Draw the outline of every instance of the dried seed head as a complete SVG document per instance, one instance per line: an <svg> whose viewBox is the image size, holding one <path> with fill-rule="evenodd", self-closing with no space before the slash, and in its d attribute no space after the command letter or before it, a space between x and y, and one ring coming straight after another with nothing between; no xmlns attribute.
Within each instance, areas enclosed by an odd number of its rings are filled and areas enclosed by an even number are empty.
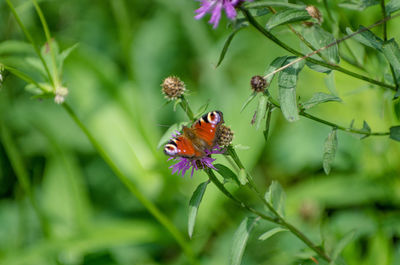
<svg viewBox="0 0 400 265"><path fill-rule="evenodd" d="M174 76L170 76L165 79L161 85L162 87L162 91L165 96L168 100L175 100L181 97L185 91L186 90L184 82L179 79L178 77Z"/></svg>
<svg viewBox="0 0 400 265"><path fill-rule="evenodd" d="M263 92L267 85L267 83L265 79L261 76L257 75L251 78L251 82L250 82L252 90L256 92Z"/></svg>
<svg viewBox="0 0 400 265"><path fill-rule="evenodd" d="M224 125L221 125L218 132L217 144L222 147L229 146L231 143L233 139L234 134L232 130L228 127Z"/></svg>
<svg viewBox="0 0 400 265"><path fill-rule="evenodd" d="M311 5L306 7L306 11L308 12L311 17L317 19L320 24L321 24L323 20L321 12L314 6Z"/></svg>
<svg viewBox="0 0 400 265"><path fill-rule="evenodd" d="M62 104L65 100L65 99L68 94L68 89L65 87L60 86L56 88L55 95L54 99L55 103L60 104Z"/></svg>

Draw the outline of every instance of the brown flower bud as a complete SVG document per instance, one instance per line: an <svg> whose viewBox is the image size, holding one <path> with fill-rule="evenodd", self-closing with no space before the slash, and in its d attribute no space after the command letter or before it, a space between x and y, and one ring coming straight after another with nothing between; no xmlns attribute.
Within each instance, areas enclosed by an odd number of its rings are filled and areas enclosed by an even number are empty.
<svg viewBox="0 0 400 265"><path fill-rule="evenodd" d="M250 82L252 90L254 90L256 92L263 92L267 85L267 83L265 79L261 76L257 75L251 78L251 82Z"/></svg>
<svg viewBox="0 0 400 265"><path fill-rule="evenodd" d="M308 12L311 17L317 19L320 24L321 24L323 20L321 12L314 6L311 5L306 7L306 11Z"/></svg>
<svg viewBox="0 0 400 265"><path fill-rule="evenodd" d="M168 100L175 100L181 97L185 91L186 90L184 82L179 79L178 77L174 76L170 76L165 79L161 85L162 87L162 91L165 96Z"/></svg>
<svg viewBox="0 0 400 265"><path fill-rule="evenodd" d="M234 134L232 130L228 127L224 125L221 125L218 132L217 139L217 144L222 147L229 146L231 143L233 139Z"/></svg>

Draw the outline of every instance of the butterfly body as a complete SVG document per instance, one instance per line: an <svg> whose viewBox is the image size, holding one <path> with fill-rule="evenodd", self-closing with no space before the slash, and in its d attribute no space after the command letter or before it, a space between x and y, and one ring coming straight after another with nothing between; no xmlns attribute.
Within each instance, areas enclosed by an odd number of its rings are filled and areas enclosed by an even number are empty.
<svg viewBox="0 0 400 265"><path fill-rule="evenodd" d="M199 120L198 120L190 127L184 126L181 134L174 138L164 146L164 153L170 156L175 157L182 157L196 159L204 157L207 155L207 151L211 150L216 144L220 125L224 122L222 112L218 111L212 111L202 116Z"/></svg>

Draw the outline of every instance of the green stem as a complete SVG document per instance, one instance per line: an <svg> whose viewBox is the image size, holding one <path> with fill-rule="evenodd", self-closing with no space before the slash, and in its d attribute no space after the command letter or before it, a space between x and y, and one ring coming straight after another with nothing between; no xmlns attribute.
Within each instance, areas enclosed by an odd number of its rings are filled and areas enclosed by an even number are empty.
<svg viewBox="0 0 400 265"><path fill-rule="evenodd" d="M29 76L15 68L8 66L3 64L5 70L6 70L18 77L26 82L34 85L44 92L45 93L51 93L48 91L42 86Z"/></svg>
<svg viewBox="0 0 400 265"><path fill-rule="evenodd" d="M149 200L142 194L138 188L118 167L107 153L90 132L78 117L68 104L65 103L62 105L69 115L88 138L91 143L96 150L102 158L108 165L120 180L130 191L143 205L156 219L165 229L169 231L183 250L188 258L191 264L198 264L192 251L190 247L179 231L165 215L158 209L156 205Z"/></svg>
<svg viewBox="0 0 400 265"><path fill-rule="evenodd" d="M261 192L259 191L250 174L246 171L247 180L249 181L249 185L252 190L256 193L259 198L263 203L276 217L273 222L285 227L291 231L295 235L309 247L315 251L319 256L328 262L331 262L331 258L326 254L324 250L317 246L305 235L295 227L286 221L273 207L265 198ZM232 146L229 146L227 152L233 159L239 168L245 170L243 164L237 154L235 150Z"/></svg>
<svg viewBox="0 0 400 265"><path fill-rule="evenodd" d="M182 108L185 112L191 121L194 121L194 115L190 107L188 102L184 96L182 95L180 99L180 104Z"/></svg>
<svg viewBox="0 0 400 265"><path fill-rule="evenodd" d="M39 48L36 44L33 38L27 30L19 16L16 11L14 6L13 5L10 0L6 0L7 3L16 20L19 25L25 36L32 45L35 51L44 67L49 79L53 86L55 85L54 81L47 65L43 57Z"/></svg>
<svg viewBox="0 0 400 265"><path fill-rule="evenodd" d="M300 110L299 115L323 124L333 127L346 132L359 134L369 136L386 136L390 135L390 132L369 132L358 129L350 128L339 125L322 119L307 113L303 110ZM269 100L269 102L273 104L276 108L281 108L280 104L273 98L270 95L268 91L267 93Z"/></svg>
<svg viewBox="0 0 400 265"><path fill-rule="evenodd" d="M261 25L254 18L247 9L242 6L240 8L243 13L250 24L254 26L258 31L271 40L284 49L295 55L313 63L323 66L327 68L341 72L351 76L368 82L389 89L396 90L395 86L390 85L370 78L366 76L356 73L336 65L331 64L311 58L310 56L318 51L318 53L321 49L318 50L309 55L305 55L287 45L272 34L268 31ZM336 45L339 41L334 42L331 46ZM330 47L329 45L324 48Z"/></svg>
<svg viewBox="0 0 400 265"><path fill-rule="evenodd" d="M46 20L41 9L36 0L31 0L35 8L41 22L44 31L51 55L53 68L53 80L54 78L53 86L55 90L60 84L59 76L57 68L56 56L52 42L51 37L50 31L47 24Z"/></svg>
<svg viewBox="0 0 400 265"><path fill-rule="evenodd" d="M43 234L46 238L50 238L50 227L48 221L40 208L34 195L33 189L30 182L28 172L24 164L23 159L16 144L13 139L7 127L2 123L0 127L0 138L9 159L12 167L16 175L23 192L27 195L31 203L33 208L37 215L43 232Z"/></svg>
<svg viewBox="0 0 400 265"><path fill-rule="evenodd" d="M223 194L236 203L236 204L252 213L253 213L265 220L276 223L278 223L278 219L273 218L262 213L249 206L243 202L233 196L224 186L218 179L215 175L214 173L211 169L207 168L205 171L209 177L209 178Z"/></svg>

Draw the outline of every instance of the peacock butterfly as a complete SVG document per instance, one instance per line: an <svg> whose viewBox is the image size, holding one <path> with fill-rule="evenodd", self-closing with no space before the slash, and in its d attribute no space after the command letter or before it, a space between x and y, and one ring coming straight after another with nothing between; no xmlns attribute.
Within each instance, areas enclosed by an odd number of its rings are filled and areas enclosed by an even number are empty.
<svg viewBox="0 0 400 265"><path fill-rule="evenodd" d="M172 157L181 157L193 159L198 159L206 156L208 151L212 150L216 146L220 125L224 122L222 111L212 111L205 114L190 127L184 126L181 134L176 137L171 139L164 147L164 153Z"/></svg>

